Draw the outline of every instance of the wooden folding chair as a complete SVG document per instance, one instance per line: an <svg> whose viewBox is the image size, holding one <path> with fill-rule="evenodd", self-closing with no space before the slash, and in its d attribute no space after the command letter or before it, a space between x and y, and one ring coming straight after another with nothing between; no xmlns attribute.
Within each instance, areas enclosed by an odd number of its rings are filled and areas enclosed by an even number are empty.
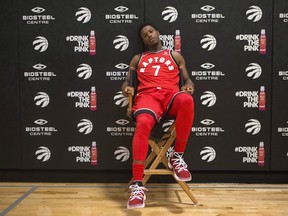
<svg viewBox="0 0 288 216"><path fill-rule="evenodd" d="M174 176L174 171L168 167L168 159L166 156L167 152L172 145L176 137L175 122L174 122L169 126L168 130L162 131L162 135L160 139L154 138L150 136L148 143L151 148L151 152L146 159L144 165L145 169L144 172L144 176L142 182L144 186L152 175L172 175L174 179L175 179L191 200L195 205L199 203L193 195L192 192L186 182L178 181ZM127 116L132 118L132 95L129 95L129 102L127 110ZM162 163L165 168L161 168L158 166ZM132 178L128 185L132 185L133 179ZM131 83L134 81L130 81L130 85L136 87ZM135 76L131 80L135 81ZM134 70L133 73L137 73ZM156 127L156 129L160 129Z"/></svg>

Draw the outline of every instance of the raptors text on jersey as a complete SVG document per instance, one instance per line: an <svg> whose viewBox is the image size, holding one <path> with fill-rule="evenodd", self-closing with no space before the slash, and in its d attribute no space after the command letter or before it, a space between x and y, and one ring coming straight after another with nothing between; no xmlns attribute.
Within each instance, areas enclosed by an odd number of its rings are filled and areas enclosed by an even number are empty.
<svg viewBox="0 0 288 216"><path fill-rule="evenodd" d="M149 90L155 88L159 88L168 90L172 90L176 91L179 90L179 69L177 64L172 56L171 51L166 49L158 52L144 52L141 56L138 65L137 70L137 74L139 83L138 88L138 92Z"/></svg>

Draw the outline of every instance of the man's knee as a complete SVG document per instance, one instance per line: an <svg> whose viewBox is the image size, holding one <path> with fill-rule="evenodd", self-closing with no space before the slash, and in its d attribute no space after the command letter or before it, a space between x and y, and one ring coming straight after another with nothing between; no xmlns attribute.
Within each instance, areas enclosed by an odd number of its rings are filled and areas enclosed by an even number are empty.
<svg viewBox="0 0 288 216"><path fill-rule="evenodd" d="M175 101L179 107L186 109L192 110L190 109L194 110L194 101L192 96L188 94L186 94L182 93L184 94L179 94L175 99Z"/></svg>
<svg viewBox="0 0 288 216"><path fill-rule="evenodd" d="M152 115L148 114L140 114L140 115L136 117L136 122L137 130L139 127L139 129L147 131L151 131L152 128L155 123L155 121Z"/></svg>

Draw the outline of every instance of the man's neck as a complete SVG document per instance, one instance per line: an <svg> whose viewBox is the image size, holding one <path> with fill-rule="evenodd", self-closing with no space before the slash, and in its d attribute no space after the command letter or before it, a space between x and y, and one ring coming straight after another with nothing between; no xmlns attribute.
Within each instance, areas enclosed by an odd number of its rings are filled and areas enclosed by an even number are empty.
<svg viewBox="0 0 288 216"><path fill-rule="evenodd" d="M158 52L162 50L164 50L164 49L161 44L156 45L158 46L149 47L149 51L152 52Z"/></svg>

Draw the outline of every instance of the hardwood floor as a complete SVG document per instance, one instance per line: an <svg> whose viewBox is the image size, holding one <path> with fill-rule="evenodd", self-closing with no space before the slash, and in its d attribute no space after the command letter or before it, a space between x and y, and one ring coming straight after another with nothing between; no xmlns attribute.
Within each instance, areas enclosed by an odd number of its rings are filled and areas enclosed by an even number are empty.
<svg viewBox="0 0 288 216"><path fill-rule="evenodd" d="M119 216L123 215L130 216L147 216L176 215L215 216L230 215L234 216L239 215L276 215L288 215L288 184L189 184L196 199L198 200L199 204L195 206L178 184L146 184L148 190L147 194L146 207L143 209L130 210L126 209L126 204L129 194L125 189L127 184L81 184L31 183L0 183L0 216L8 215L9 216L66 216L85 216L100 215Z"/></svg>

